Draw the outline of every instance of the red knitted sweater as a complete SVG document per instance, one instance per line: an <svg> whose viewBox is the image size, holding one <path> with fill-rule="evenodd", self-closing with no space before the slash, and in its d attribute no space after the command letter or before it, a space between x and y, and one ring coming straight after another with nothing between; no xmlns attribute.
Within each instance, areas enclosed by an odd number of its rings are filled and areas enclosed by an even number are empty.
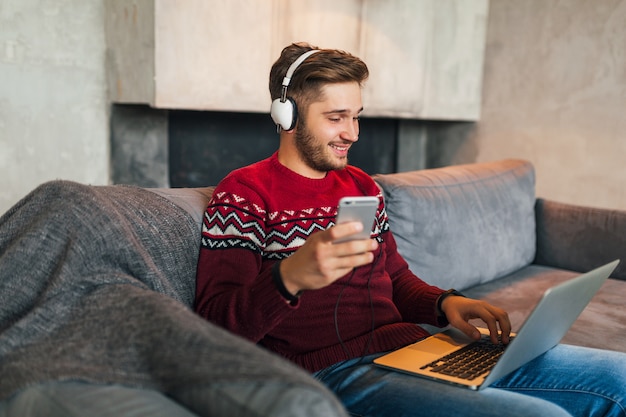
<svg viewBox="0 0 626 417"><path fill-rule="evenodd" d="M322 179L308 179L279 164L276 153L267 159L233 172L218 185L208 206L203 220L202 239L197 273L196 310L203 317L283 356L310 371L317 371L339 361L371 353L391 350L425 337L427 333L414 323L445 324L436 314L436 300L443 290L425 283L412 273L399 253L389 227L382 196L375 182L360 169L350 166L344 169L330 172ZM271 266L278 260L288 257L313 233L333 226L339 199L344 196L377 195L381 201L371 235L381 242L373 263L356 269L326 288L304 292L297 303L290 306L280 294L271 278Z"/></svg>

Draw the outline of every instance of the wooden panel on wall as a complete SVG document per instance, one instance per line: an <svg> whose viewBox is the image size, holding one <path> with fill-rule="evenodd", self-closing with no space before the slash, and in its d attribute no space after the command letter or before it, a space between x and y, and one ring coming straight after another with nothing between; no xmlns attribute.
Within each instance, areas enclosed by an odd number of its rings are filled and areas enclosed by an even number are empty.
<svg viewBox="0 0 626 417"><path fill-rule="evenodd" d="M371 75L364 92L367 109L377 115L404 118L422 118L427 107L425 103L430 55L433 38L432 25L433 9L437 7L438 0L400 0L392 2L378 2L374 0L364 1L362 33L362 56L370 68Z"/></svg>
<svg viewBox="0 0 626 417"><path fill-rule="evenodd" d="M424 100L426 104L423 114L424 119L448 119L447 114L455 114L459 120L478 120L480 116L481 104L483 71L488 13L488 1L442 0L435 0L437 6L433 10L432 26L430 33L432 40L429 44L430 54L428 62L425 95Z"/></svg>
<svg viewBox="0 0 626 417"><path fill-rule="evenodd" d="M265 1L233 0L226 1L190 0L156 0L156 48L155 52L156 78L156 95L153 105L163 108L240 111L268 111L270 103L267 81L270 67L274 59L269 52L269 45L272 16L272 3Z"/></svg>
<svg viewBox="0 0 626 417"><path fill-rule="evenodd" d="M107 31L115 31L115 36L109 36L110 66L111 85L122 85L132 89L132 80L139 80L136 91L112 92L112 100L118 102L143 102L159 108L253 112L268 112L270 102L267 87L269 69L283 47L292 42L307 41L317 46L344 49L364 59L370 68L371 76L364 90L365 116L417 119L477 120L480 113L481 84L488 0L402 0L390 1L368 0L279 0L267 1L233 0L226 2L214 0L137 0L132 3L137 19L152 19L154 28L153 38L134 42L125 40L124 31L131 35L138 24L149 27L148 23L137 23L133 18L119 21L130 3L122 0L111 0L107 2ZM127 59L133 56L144 56L146 46L153 45L153 59ZM154 83L153 89L145 88L146 79Z"/></svg>

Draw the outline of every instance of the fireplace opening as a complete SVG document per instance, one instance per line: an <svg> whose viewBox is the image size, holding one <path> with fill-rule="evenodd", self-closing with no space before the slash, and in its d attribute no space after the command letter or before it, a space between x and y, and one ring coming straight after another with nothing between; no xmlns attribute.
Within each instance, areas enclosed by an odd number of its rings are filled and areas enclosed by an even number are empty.
<svg viewBox="0 0 626 417"><path fill-rule="evenodd" d="M279 138L269 114L155 109L145 105L113 104L111 111L111 178L113 184L130 184L145 187L202 187L216 184L231 171L270 156L278 147ZM351 148L349 158L351 164L359 167L369 174L382 174L458 164L476 160L478 148L474 133L477 125L473 122L418 120L361 117L359 141Z"/></svg>

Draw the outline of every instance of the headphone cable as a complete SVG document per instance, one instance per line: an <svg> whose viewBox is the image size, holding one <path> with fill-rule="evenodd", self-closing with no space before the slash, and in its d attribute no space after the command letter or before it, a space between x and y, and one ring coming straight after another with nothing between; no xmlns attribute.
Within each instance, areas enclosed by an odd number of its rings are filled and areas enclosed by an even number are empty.
<svg viewBox="0 0 626 417"><path fill-rule="evenodd" d="M373 335L375 328L375 314L371 289L371 282L374 271L382 255L383 250L381 245L375 260L370 270L367 282L367 286L371 318L371 327L368 339L364 347L358 363L360 363L367 354L373 339ZM334 322L336 334L342 348L347 358L351 357L340 334L338 322L338 311L341 298L345 289L354 277L357 268L354 268L348 280L344 283L335 303L334 314Z"/></svg>

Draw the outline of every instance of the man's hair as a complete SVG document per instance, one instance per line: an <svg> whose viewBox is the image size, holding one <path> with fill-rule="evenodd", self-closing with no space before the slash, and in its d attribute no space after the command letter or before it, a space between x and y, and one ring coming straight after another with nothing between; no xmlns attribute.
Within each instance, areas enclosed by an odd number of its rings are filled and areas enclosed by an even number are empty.
<svg viewBox="0 0 626 417"><path fill-rule="evenodd" d="M323 49L304 43L293 43L283 49L280 56L270 69L269 88L272 101L281 97L282 82L290 65L304 53L313 49L319 49L320 51L306 58L297 68L293 74L287 90L287 95L293 98L301 111L305 111L311 103L322 99L322 86L332 83L357 82L361 87L369 75L369 71L365 63L360 59L344 51L333 49Z"/></svg>

